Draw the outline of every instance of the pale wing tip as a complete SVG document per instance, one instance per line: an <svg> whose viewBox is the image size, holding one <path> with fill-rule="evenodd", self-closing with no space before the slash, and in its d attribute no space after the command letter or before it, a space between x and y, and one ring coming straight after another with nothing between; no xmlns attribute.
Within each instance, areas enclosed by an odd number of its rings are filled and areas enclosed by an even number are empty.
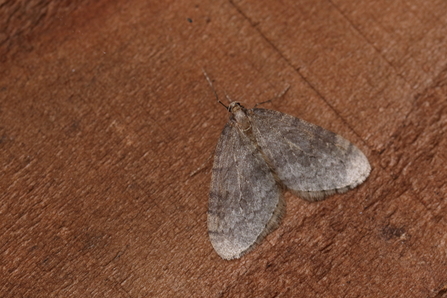
<svg viewBox="0 0 447 298"><path fill-rule="evenodd" d="M239 241L238 238L227 230L226 232L222 229L221 224L222 219L212 213L208 212L208 232L211 244L218 255L225 260L229 260L239 258L247 252L251 247L250 243L255 243L255 238L247 244L247 241Z"/></svg>
<svg viewBox="0 0 447 298"><path fill-rule="evenodd" d="M252 250L270 233L278 227L285 214L286 205L282 193L279 192L278 203L271 217L262 230L257 233L253 233L250 240L246 239L242 241L225 233L218 232L219 218L209 213L208 214L208 231L210 240L213 247L217 254L222 258L226 260L238 259Z"/></svg>
<svg viewBox="0 0 447 298"><path fill-rule="evenodd" d="M222 235L215 235L215 232L209 231L209 236L213 247L217 254L223 259L228 260L236 259L241 257L250 250L252 245L242 245L229 240Z"/></svg>
<svg viewBox="0 0 447 298"><path fill-rule="evenodd" d="M364 154L360 149L356 148L356 154L354 154L352 159L351 159L346 171L347 175L346 179L348 183L347 188L352 189L363 183L369 175L371 171L371 166L367 158Z"/></svg>
<svg viewBox="0 0 447 298"><path fill-rule="evenodd" d="M294 194L300 197L309 201L317 201L322 200L329 196L337 193L341 194L346 192L358 186L364 182L368 177L371 171L371 166L368 160L361 150L355 147L355 153L348 166L346 173L347 173L345 186L339 188L317 191L309 191L291 190Z"/></svg>

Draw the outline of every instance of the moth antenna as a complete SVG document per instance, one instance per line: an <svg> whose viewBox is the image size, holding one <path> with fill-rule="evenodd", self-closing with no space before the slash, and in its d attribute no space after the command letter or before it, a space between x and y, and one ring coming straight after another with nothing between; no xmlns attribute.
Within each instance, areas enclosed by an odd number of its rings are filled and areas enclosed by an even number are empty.
<svg viewBox="0 0 447 298"><path fill-rule="evenodd" d="M206 79L210 86L213 91L217 101L222 105L228 110L228 107L219 100L218 95L211 80L204 69L202 67L202 71Z"/></svg>
<svg viewBox="0 0 447 298"><path fill-rule="evenodd" d="M255 108L259 105L267 103L279 98L283 97L287 92L290 88L290 85L288 85L279 95L275 96L275 97L263 102L258 103L253 107Z"/></svg>
<svg viewBox="0 0 447 298"><path fill-rule="evenodd" d="M226 99L230 102L229 103L233 102L233 101L226 92L227 91L224 91Z"/></svg>

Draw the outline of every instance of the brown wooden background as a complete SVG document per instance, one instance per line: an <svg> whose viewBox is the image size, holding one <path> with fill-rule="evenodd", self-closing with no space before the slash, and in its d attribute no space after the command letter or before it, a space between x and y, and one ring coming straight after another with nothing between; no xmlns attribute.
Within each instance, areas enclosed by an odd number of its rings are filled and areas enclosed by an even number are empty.
<svg viewBox="0 0 447 298"><path fill-rule="evenodd" d="M328 0L240 1L123 1L0 1L0 297L447 297L447 2L443 0L351 1ZM318 203L308 203L287 193L287 215L282 224L258 248L241 259L228 262L217 257L207 237L206 216L212 152L229 114L217 103L201 72L203 66L215 81L220 97L226 92L249 107L269 99L291 85L285 97L264 106L297 116L339 133L358 145L368 156L374 170L362 187ZM196 176L189 175L202 166Z"/></svg>

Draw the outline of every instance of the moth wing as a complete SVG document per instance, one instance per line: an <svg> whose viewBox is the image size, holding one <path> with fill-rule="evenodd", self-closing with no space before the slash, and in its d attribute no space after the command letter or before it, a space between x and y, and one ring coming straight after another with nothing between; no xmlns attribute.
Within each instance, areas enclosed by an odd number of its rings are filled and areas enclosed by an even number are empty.
<svg viewBox="0 0 447 298"><path fill-rule="evenodd" d="M281 190L274 178L271 171L256 146L246 135L237 128L228 123L224 129L217 144L214 161L208 211L208 229L211 242L217 253L224 259L230 259L239 258L248 251L276 226L282 210Z"/></svg>
<svg viewBox="0 0 447 298"><path fill-rule="evenodd" d="M263 109L251 109L250 114L253 131L259 145L264 153L270 161L279 178L284 185L298 195L309 200L315 200L322 199L326 196L337 192L341 193L353 188L362 183L369 175L371 168L366 156L354 145L342 137L334 133L300 119L276 111Z"/></svg>

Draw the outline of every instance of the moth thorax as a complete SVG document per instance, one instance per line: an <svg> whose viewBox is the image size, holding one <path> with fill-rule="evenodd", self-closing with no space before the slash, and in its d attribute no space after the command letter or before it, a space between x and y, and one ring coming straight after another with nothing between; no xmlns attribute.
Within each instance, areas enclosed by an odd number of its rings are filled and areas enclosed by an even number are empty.
<svg viewBox="0 0 447 298"><path fill-rule="evenodd" d="M229 110L232 114L232 119L237 125L241 130L245 131L249 129L250 129L251 125L249 118L247 115L247 110L237 102L232 102L229 107Z"/></svg>

